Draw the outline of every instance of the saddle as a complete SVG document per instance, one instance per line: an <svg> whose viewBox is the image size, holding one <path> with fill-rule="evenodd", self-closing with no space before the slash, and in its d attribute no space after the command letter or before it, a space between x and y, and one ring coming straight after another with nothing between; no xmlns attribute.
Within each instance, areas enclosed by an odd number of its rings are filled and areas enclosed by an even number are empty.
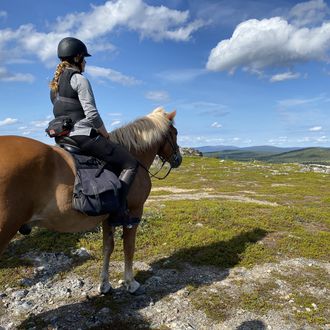
<svg viewBox="0 0 330 330"><path fill-rule="evenodd" d="M83 154L80 147L77 144L74 140L67 136L62 136L60 137L56 137L55 140L56 144L67 151L72 154Z"/></svg>

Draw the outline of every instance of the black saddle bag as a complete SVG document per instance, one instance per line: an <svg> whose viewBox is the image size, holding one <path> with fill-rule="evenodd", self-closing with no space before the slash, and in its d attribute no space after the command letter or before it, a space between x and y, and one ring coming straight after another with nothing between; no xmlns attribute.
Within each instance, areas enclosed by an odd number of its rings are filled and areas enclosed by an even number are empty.
<svg viewBox="0 0 330 330"><path fill-rule="evenodd" d="M75 159L77 172L74 185L73 193L72 208L89 216L95 216L105 214L113 213L117 211L120 205L119 198L119 194L121 186L120 180L118 178L115 174L104 167L104 163L93 157L81 155L72 155Z"/></svg>
<svg viewBox="0 0 330 330"><path fill-rule="evenodd" d="M74 124L73 120L68 116L59 116L49 122L48 126L45 130L49 137L54 138L52 137L68 136L74 125Z"/></svg>

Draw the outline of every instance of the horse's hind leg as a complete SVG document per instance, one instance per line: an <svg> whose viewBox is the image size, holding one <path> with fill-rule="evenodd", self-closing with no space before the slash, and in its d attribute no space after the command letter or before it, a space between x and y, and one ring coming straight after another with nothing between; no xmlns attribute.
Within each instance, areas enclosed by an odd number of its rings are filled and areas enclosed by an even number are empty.
<svg viewBox="0 0 330 330"><path fill-rule="evenodd" d="M11 212L6 211L3 207L0 216L0 256L11 240L15 235L23 223L27 222L29 220L30 216L29 212L24 213L19 211L21 210L17 207Z"/></svg>
<svg viewBox="0 0 330 330"><path fill-rule="evenodd" d="M124 227L123 232L125 262L124 279L126 287L129 292L133 294L138 294L143 293L140 287L140 283L135 280L133 274L133 261L135 249L135 242L136 236L137 226L133 226L132 228Z"/></svg>
<svg viewBox="0 0 330 330"><path fill-rule="evenodd" d="M5 228L0 227L0 255L1 255L9 243L12 238L13 238L17 231L9 230L8 230Z"/></svg>
<svg viewBox="0 0 330 330"><path fill-rule="evenodd" d="M104 220L102 224L103 238L103 264L100 281L99 292L103 294L109 293L112 290L111 285L109 281L109 267L110 257L114 249L114 231L115 231L114 227L110 226L107 219L105 220Z"/></svg>

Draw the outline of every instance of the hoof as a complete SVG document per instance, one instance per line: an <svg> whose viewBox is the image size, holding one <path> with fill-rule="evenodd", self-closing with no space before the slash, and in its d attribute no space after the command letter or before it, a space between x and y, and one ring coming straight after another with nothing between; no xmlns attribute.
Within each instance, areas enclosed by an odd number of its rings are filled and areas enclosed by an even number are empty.
<svg viewBox="0 0 330 330"><path fill-rule="evenodd" d="M129 291L130 294L134 296L139 296L144 295L146 294L146 290L143 286L139 286L139 288L133 292L131 292Z"/></svg>
<svg viewBox="0 0 330 330"><path fill-rule="evenodd" d="M108 295L113 293L113 289L110 284L106 284L108 285L101 285L99 288L99 293L102 295Z"/></svg>

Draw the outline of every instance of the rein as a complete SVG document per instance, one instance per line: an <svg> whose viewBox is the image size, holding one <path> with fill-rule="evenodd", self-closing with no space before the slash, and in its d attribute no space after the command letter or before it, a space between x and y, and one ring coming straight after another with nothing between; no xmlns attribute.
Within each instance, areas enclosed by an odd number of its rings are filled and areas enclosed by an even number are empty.
<svg viewBox="0 0 330 330"><path fill-rule="evenodd" d="M155 173L150 173L152 172L141 163L138 160L139 165L149 174L151 178L155 178L159 180L162 180L166 178L170 173L172 169L172 168L171 164L170 167L166 174L162 177L158 177L157 174L161 171L164 166L166 162L166 160L164 159L162 159L163 162L159 170Z"/></svg>

